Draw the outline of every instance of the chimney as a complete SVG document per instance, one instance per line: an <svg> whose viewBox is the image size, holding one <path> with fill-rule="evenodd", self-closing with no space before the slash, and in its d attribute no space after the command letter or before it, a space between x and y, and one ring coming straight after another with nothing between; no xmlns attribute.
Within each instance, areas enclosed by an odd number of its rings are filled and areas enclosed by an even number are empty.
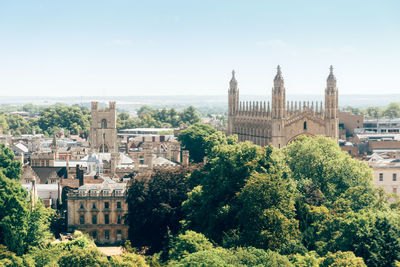
<svg viewBox="0 0 400 267"><path fill-rule="evenodd" d="M84 172L82 168L78 165L76 165L76 176L79 180L79 186L83 186L84 184Z"/></svg>

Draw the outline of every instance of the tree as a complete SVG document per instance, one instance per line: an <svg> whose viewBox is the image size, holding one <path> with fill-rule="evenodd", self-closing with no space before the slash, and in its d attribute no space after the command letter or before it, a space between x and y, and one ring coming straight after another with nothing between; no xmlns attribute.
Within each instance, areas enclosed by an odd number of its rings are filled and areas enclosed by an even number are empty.
<svg viewBox="0 0 400 267"><path fill-rule="evenodd" d="M299 190L305 198L312 197L307 193L319 195L321 204L330 205L342 194L351 187L359 186L371 189L373 188L373 177L372 170L364 163L352 158L346 153L341 150L334 140L323 136L311 137L302 136L291 143L283 149L286 156L286 161L293 173L293 177L298 183Z"/></svg>
<svg viewBox="0 0 400 267"><path fill-rule="evenodd" d="M180 132L178 139L181 143L181 145L185 150L189 150L190 156L191 161L196 162L202 162L204 157L206 154L207 145L206 142L206 138L217 131L214 128L208 125L204 124L197 123Z"/></svg>
<svg viewBox="0 0 400 267"><path fill-rule="evenodd" d="M23 188L17 179L22 167L13 160L14 156L11 150L2 144L0 147L0 233L0 244L6 245L8 249L14 252L18 255L21 255L27 251L29 247L37 246L45 242L50 235L49 228L51 218L53 213L50 209L46 209L40 201L33 208L30 200L29 200L27 191ZM5 176L10 175L12 179Z"/></svg>
<svg viewBox="0 0 400 267"><path fill-rule="evenodd" d="M21 174L21 167L22 163L19 161L14 160L14 155L13 151L4 144L2 144L4 143L0 144L0 172L4 174L7 177L11 179L19 179Z"/></svg>
<svg viewBox="0 0 400 267"><path fill-rule="evenodd" d="M362 257L368 266L392 266L394 262L400 260L400 227L398 222L400 221L400 214L392 212L385 212L373 210L359 213L350 212L346 217L334 221L333 226L329 229L338 229L334 237L334 241L330 250L334 250L353 251L356 256Z"/></svg>
<svg viewBox="0 0 400 267"><path fill-rule="evenodd" d="M362 258L358 257L355 256L353 252L349 251L345 252L339 251L335 253L333 253L329 252L328 254L322 262L320 266L323 267L329 267L327 266L334 267L342 267L348 266L361 267L365 267L367 266L364 262Z"/></svg>
<svg viewBox="0 0 400 267"><path fill-rule="evenodd" d="M90 113L86 108L82 108L75 106L55 105L55 106L46 108L40 111L40 116L38 120L38 125L42 130L45 133L49 135L53 135L56 131L62 128L72 134L83 134L88 135L90 127Z"/></svg>
<svg viewBox="0 0 400 267"><path fill-rule="evenodd" d="M231 144L223 144L214 146L206 164L200 173L193 173L190 177L189 182L194 178L199 182L199 186L195 187L188 196L188 200L184 202L183 206L187 214L186 224L188 228L203 233L212 240L220 244L223 242L238 245L248 245L249 243L241 243L240 237L235 241L235 235L240 235L241 230L252 223L252 218L245 217L241 218L240 214L244 205L250 205L251 194L243 193L242 198L240 198L243 188L249 180L252 175L263 174L284 179L289 179L288 169L283 161L282 156L278 150L271 147L262 148L247 142ZM260 219L258 227L262 224L262 219ZM260 192L259 197L264 193ZM283 192L286 194L291 194L288 192Z"/></svg>
<svg viewBox="0 0 400 267"><path fill-rule="evenodd" d="M170 242L169 259L179 260L186 256L186 255L200 251L208 250L214 247L212 243L202 234L193 231L188 230L184 234L180 234L172 239Z"/></svg>
<svg viewBox="0 0 400 267"><path fill-rule="evenodd" d="M240 245L244 245L267 249L277 250L292 241L297 240L298 233L298 222L295 218L295 209L296 187L291 179L282 179L279 175L275 174L256 173L252 175L238 195L238 201L241 208L237 214L239 225Z"/></svg>
<svg viewBox="0 0 400 267"><path fill-rule="evenodd" d="M129 213L128 217L129 225L129 234L132 245L139 247L144 246L149 247L149 253L157 252L161 250L166 241L169 230L173 235L179 231L181 226L179 222L185 217L181 209L182 202L187 199L187 194L190 190L189 185L186 181L186 175L192 171L194 167L180 167L173 169L156 169L149 179L138 180L140 179L133 180L128 192L128 203Z"/></svg>
<svg viewBox="0 0 400 267"><path fill-rule="evenodd" d="M182 113L180 115L181 120L183 123L194 124L200 122L200 117L197 112L195 108L192 106L187 107L189 108L184 109Z"/></svg>
<svg viewBox="0 0 400 267"><path fill-rule="evenodd" d="M94 267L110 266L107 257L103 254L96 248L89 248L83 249L77 248L73 248L69 253L62 255L58 261L58 265L61 267L67 267L72 266L79 267L96 266Z"/></svg>
<svg viewBox="0 0 400 267"><path fill-rule="evenodd" d="M391 119L396 118L398 118L400 115L400 103L391 103L383 110L382 115Z"/></svg>

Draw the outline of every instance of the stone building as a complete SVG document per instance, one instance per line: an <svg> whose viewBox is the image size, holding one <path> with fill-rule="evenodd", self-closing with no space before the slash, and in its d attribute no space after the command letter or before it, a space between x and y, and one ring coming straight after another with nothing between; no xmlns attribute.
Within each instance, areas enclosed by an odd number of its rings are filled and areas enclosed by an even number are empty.
<svg viewBox="0 0 400 267"><path fill-rule="evenodd" d="M327 79L327 86L325 90L325 104L323 109L323 103L295 102L286 102L286 94L284 85L284 81L280 67L278 66L272 90L272 103L261 101L239 101L239 94L238 83L235 77L235 73L233 70L228 93L228 134L237 134L240 142L248 140L258 145L264 146L270 144L276 147L283 147L292 140L301 135L324 135L338 140L339 131L338 128L338 90L336 86L336 77L334 76L332 65L330 68L330 73Z"/></svg>
<svg viewBox="0 0 400 267"><path fill-rule="evenodd" d="M128 237L128 226L125 222L125 216L128 211L128 205L126 202L126 194L127 184L123 182L117 182L109 178L103 177L104 181L99 184L83 184L85 180L80 181L80 187L76 190L71 191L67 194L68 218L68 231L80 230L91 235L97 244L122 244Z"/></svg>
<svg viewBox="0 0 400 267"><path fill-rule="evenodd" d="M116 121L117 117L116 112L116 102L109 102L109 106L103 109L98 109L98 102L91 102L91 118L90 141L90 148L98 152L108 152L112 153L118 151L117 146L117 138Z"/></svg>

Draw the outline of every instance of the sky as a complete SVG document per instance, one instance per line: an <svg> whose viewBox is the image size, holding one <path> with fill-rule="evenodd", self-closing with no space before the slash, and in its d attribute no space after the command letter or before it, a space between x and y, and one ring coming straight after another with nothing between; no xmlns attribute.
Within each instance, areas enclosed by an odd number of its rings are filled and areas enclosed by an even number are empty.
<svg viewBox="0 0 400 267"><path fill-rule="evenodd" d="M340 94L393 94L400 92L400 1L338 0L333 1L309 0L249 0L237 1L233 0L131 1L88 1L54 1L26 0L14 1L0 0L0 96L104 96L167 95L226 95L232 70L235 70L241 94L270 95L277 64L281 66L287 94L323 94L330 65L333 65Z"/></svg>

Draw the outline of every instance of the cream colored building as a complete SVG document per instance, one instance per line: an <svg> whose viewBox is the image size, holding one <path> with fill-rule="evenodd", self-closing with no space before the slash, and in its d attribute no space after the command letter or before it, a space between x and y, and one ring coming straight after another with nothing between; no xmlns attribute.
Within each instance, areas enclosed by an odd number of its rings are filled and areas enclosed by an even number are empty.
<svg viewBox="0 0 400 267"><path fill-rule="evenodd" d="M240 142L248 140L258 145L264 146L270 144L276 147L282 147L292 140L301 135L324 135L338 140L339 135L338 122L338 90L336 86L336 77L334 76L332 65L330 68L330 73L327 79L327 86L325 90L325 98L324 109L322 102L286 102L286 90L284 86L284 81L280 67L278 66L277 73L274 79L274 85L272 89L272 98L271 107L269 102L261 101L239 101L239 93L238 84L235 77L235 72L232 72L232 77L228 94L228 134L237 134Z"/></svg>
<svg viewBox="0 0 400 267"><path fill-rule="evenodd" d="M376 153L371 156L371 158L369 161L369 166L373 169L374 177L374 183L375 187L382 187L388 193L395 193L400 195L400 158L383 158L378 154Z"/></svg>
<svg viewBox="0 0 400 267"><path fill-rule="evenodd" d="M126 203L127 195L126 197L127 184L123 183L117 182L109 178L104 177L104 182L100 184L85 184L79 187L78 189L68 193L67 197L68 209L68 231L72 232L75 230L79 230L89 234L98 244L122 244L128 237L128 226L125 221L125 216L128 211L128 204Z"/></svg>

